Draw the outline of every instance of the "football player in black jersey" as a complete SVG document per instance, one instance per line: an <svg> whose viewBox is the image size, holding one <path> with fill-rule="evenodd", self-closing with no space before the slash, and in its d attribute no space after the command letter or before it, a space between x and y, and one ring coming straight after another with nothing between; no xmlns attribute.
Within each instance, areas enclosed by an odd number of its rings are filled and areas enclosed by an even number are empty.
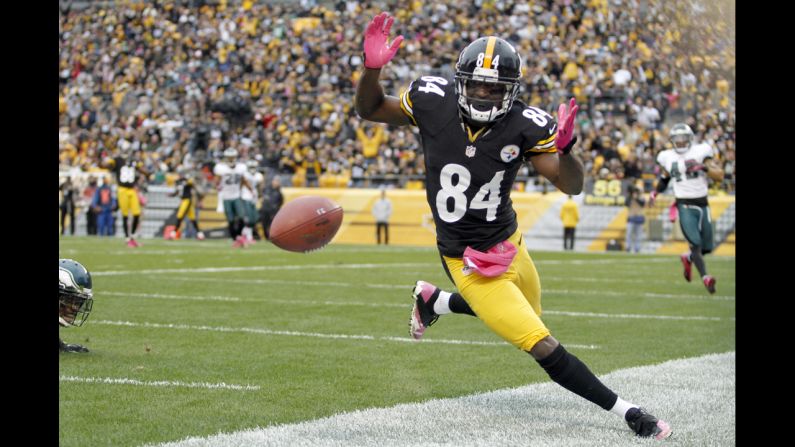
<svg viewBox="0 0 795 447"><path fill-rule="evenodd" d="M458 289L458 293L446 292L424 281L418 281L414 289L410 328L412 337L419 339L441 313L465 313L478 317L492 330L508 342L530 354L556 383L624 419L638 436L664 439L672 433L669 425L636 405L623 400L607 387L575 356L565 350L541 321L540 281L518 227L510 196L511 187L522 163L528 162L562 192L573 195L581 193L584 177L583 164L570 150L576 142L573 131L577 107L573 98L568 106L560 104L557 121L546 112L517 100L522 72L522 60L513 46L501 38L489 36L476 39L460 52L453 80L435 76L423 76L413 81L399 97L385 95L379 83L380 70L396 53L404 37L399 36L389 45L388 38L393 19L382 12L369 23L364 36L364 70L357 86L355 101L357 113L364 119L398 126L411 125L418 127L424 151L426 170L426 196L434 216L438 247L446 272Z"/></svg>
<svg viewBox="0 0 795 447"><path fill-rule="evenodd" d="M199 228L196 211L197 203L200 203L204 195L203 191L195 183L194 177L187 173L186 169L183 168L178 171L179 177L176 182L175 189L171 196L180 196L181 200L177 210L176 216L177 222L168 238L175 240L179 236L182 223L185 217L189 219L193 225L196 231L196 238L202 240L205 238L204 233Z"/></svg>
<svg viewBox="0 0 795 447"><path fill-rule="evenodd" d="M129 150L122 150L122 155L109 160L106 166L111 168L115 174L118 186L117 195L119 207L122 215L122 224L128 247L137 247L140 245L135 238L140 223L141 209L141 204L138 195L137 184L140 175L145 178L150 174L143 168L143 162L138 159L135 153L131 154ZM132 214L132 227L128 229L128 215Z"/></svg>

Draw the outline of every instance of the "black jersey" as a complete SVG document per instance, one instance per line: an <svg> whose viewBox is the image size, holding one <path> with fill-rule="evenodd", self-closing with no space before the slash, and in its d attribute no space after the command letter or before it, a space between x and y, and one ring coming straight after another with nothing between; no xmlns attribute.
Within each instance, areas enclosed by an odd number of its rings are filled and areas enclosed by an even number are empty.
<svg viewBox="0 0 795 447"><path fill-rule="evenodd" d="M557 127L554 118L542 110L516 100L505 118L490 126L476 131L465 126L460 118L453 81L440 77L424 76L412 82L400 97L401 109L419 129L424 152L426 171L426 194L435 222L438 248L444 256L461 257L467 245L482 252L513 235L517 228L517 220L510 196L512 186L522 163L537 154L557 152L554 143Z"/></svg>
<svg viewBox="0 0 795 447"><path fill-rule="evenodd" d="M183 178L178 180L176 185L178 189L178 195L183 199L187 199L192 200L193 198L194 183L192 178Z"/></svg>
<svg viewBox="0 0 795 447"><path fill-rule="evenodd" d="M136 184L136 180L138 173L138 168L140 167L141 163L132 159L128 160L123 157L116 157L114 160L114 172L119 186L128 187L134 187Z"/></svg>

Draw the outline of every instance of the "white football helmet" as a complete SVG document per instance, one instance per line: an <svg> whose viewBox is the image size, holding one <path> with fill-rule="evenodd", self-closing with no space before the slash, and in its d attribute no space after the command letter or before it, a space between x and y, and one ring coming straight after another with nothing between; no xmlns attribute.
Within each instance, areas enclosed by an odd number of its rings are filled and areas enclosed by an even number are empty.
<svg viewBox="0 0 795 447"><path fill-rule="evenodd" d="M678 123L673 126L669 132L669 138L676 152L681 154L687 152L691 144L694 137L694 133L688 124Z"/></svg>
<svg viewBox="0 0 795 447"><path fill-rule="evenodd" d="M93 296L91 275L83 265L78 262L71 259L59 259L59 324L62 326L81 326L87 318L91 311L93 306Z"/></svg>

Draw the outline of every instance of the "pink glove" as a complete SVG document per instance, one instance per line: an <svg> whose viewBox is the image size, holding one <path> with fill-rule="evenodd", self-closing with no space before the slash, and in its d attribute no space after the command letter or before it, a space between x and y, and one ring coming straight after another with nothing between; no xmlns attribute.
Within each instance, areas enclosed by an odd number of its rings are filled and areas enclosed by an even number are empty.
<svg viewBox="0 0 795 447"><path fill-rule="evenodd" d="M396 36L391 45L387 45L387 40L394 18L389 17L388 13L383 12L373 18L366 28L364 40L364 55L365 59L364 64L366 68L375 69L379 69L393 58L400 46L403 40L403 35Z"/></svg>
<svg viewBox="0 0 795 447"><path fill-rule="evenodd" d="M705 166L703 164L695 162L689 163L686 162L686 173L688 173L700 171L705 170Z"/></svg>
<svg viewBox="0 0 795 447"><path fill-rule="evenodd" d="M652 206L654 203L658 194L659 193L655 190L652 190L650 194L649 206Z"/></svg>
<svg viewBox="0 0 795 447"><path fill-rule="evenodd" d="M676 202L675 200L669 208L669 221L673 223L674 222L675 222L678 217L678 208Z"/></svg>
<svg viewBox="0 0 795 447"><path fill-rule="evenodd" d="M575 101L575 98L571 98L567 114L567 109L565 104L560 104L558 111L558 127L557 136L555 140L555 145L559 153L564 154L568 154L573 146L577 139L573 134L574 130L574 121L578 108Z"/></svg>

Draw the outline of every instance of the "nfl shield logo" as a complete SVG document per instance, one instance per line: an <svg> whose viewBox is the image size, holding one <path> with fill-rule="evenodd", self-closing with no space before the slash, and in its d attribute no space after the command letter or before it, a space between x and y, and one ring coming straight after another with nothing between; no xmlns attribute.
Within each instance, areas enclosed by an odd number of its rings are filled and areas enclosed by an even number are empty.
<svg viewBox="0 0 795 447"><path fill-rule="evenodd" d="M471 145L466 147L465 154L468 158L474 157L476 151L476 147Z"/></svg>

